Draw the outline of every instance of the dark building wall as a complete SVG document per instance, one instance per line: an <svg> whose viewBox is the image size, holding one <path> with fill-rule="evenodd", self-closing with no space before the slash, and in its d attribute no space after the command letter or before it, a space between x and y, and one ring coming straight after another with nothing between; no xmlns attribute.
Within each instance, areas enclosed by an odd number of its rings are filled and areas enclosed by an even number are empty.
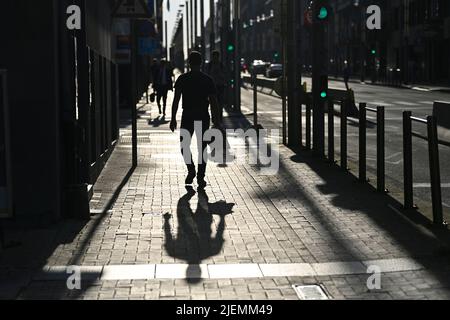
<svg viewBox="0 0 450 320"><path fill-rule="evenodd" d="M111 39L111 31L112 25L111 10L105 10L105 8L112 8L112 1L108 0L101 0L89 1L86 1L86 24L87 42L90 47L97 52L106 58L112 61Z"/></svg>
<svg viewBox="0 0 450 320"><path fill-rule="evenodd" d="M76 195L72 194L73 186L94 183L113 147L118 131L115 77L117 73L111 58L111 0L85 1L86 6L83 15L87 18L82 31L73 32L66 29L66 7L74 1L64 0L42 0L38 2L30 0L7 0L0 3L0 36L2 43L0 54L0 68L8 71L8 92L11 110L11 129L15 215L21 217L33 218L37 221L55 220L68 215L67 209L76 206L88 197L78 199ZM86 217L89 213L87 208L82 214ZM76 60L78 65L77 76L75 70ZM78 80L78 93L75 85ZM85 3L80 0L76 4ZM78 206L73 211L77 213Z"/></svg>
<svg viewBox="0 0 450 320"><path fill-rule="evenodd" d="M37 216L42 214L55 215L59 212L59 203L61 187L59 177L60 156L59 151L59 119L57 66L58 62L55 24L56 26L54 1L40 1L38 6L33 0L7 0L0 3L0 37L2 41L2 47L0 51L0 67L8 70L9 81L8 90L11 112L12 146L12 154L14 183L15 207L16 213Z"/></svg>

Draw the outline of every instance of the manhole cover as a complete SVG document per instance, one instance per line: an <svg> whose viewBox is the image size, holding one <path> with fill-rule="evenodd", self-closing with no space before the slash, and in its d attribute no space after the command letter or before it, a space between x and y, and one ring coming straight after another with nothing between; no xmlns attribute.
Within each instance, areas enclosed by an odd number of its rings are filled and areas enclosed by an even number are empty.
<svg viewBox="0 0 450 320"><path fill-rule="evenodd" d="M319 285L309 285L305 286L295 285L293 287L300 299L301 300L328 300L329 298L325 292L325 290Z"/></svg>

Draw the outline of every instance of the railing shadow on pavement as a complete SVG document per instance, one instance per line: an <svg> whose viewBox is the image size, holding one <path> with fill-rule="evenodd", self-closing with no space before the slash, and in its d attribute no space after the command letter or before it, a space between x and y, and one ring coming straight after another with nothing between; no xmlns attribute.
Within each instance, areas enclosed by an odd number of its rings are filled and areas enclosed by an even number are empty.
<svg viewBox="0 0 450 320"><path fill-rule="evenodd" d="M434 276L440 281L442 286L450 286L450 279L441 272L442 260L446 263L450 260L450 232L444 229L431 227L429 220L417 213L411 212L407 216L397 211L391 210L402 206L398 201L386 194L374 192L374 187L368 184L362 184L354 177L334 166L330 166L325 160L321 161L303 148L290 148L296 154L289 159L280 159L280 168L279 173L286 189L298 191L291 199L297 201L304 201L306 206L330 238L335 250L347 253L350 261L359 261L368 260L355 248L352 238L343 239L340 233L336 231L335 223L327 215L327 208L323 207L312 198L309 191L319 190L323 195L332 196L332 205L339 209L356 211L374 223L376 227L382 230L395 241L402 251L407 253L407 257L411 257L421 264ZM304 163L326 183L318 185L307 185L288 168L297 163ZM266 197L272 200L285 196L281 190L274 185L263 190ZM229 127L251 127L250 120L231 117Z"/></svg>

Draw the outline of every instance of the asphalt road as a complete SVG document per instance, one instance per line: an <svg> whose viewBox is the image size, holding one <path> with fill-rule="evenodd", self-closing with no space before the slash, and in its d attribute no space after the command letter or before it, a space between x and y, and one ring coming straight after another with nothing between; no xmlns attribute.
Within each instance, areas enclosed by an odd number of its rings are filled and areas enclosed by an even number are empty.
<svg viewBox="0 0 450 320"><path fill-rule="evenodd" d="M432 113L433 101L450 101L450 94L437 91L422 91L354 83L350 83L351 88L355 91L356 103L365 102L369 107L386 106L386 180L387 188L401 200L403 187L403 170L402 113L407 110L412 111L413 116L424 118ZM428 145L425 140L415 136L413 140L414 188L415 201L421 211L427 212L427 216L431 216L431 197L428 152ZM281 99L262 93L258 93L258 109L259 121L266 129L282 127L282 114ZM450 220L450 147L442 145L440 149L440 159L443 201L447 219ZM352 171L357 175L358 161L358 125L357 120L349 119L348 128L348 141L349 165ZM368 125L367 140L368 145L367 156L368 175L372 183L376 185L376 127ZM242 105L244 113L249 114L253 113L253 90L243 88L242 93ZM339 118L335 118L336 157L339 162L339 148L340 144L339 127ZM413 123L413 131L421 135L426 135L425 125ZM330 88L345 89L344 83L339 81L330 81ZM375 114L368 113L368 120L375 122L377 118ZM308 88L312 88L310 78L304 78L303 81L308 83Z"/></svg>

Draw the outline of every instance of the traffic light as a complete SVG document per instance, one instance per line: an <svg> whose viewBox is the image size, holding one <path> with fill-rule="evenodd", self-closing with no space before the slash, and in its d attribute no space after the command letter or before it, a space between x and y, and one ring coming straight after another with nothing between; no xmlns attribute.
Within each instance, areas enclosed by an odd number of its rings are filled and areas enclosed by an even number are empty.
<svg viewBox="0 0 450 320"><path fill-rule="evenodd" d="M330 18L332 14L332 8L328 3L328 1L322 0L317 0L318 4L314 6L313 16L313 20L316 22L327 22Z"/></svg>
<svg viewBox="0 0 450 320"><path fill-rule="evenodd" d="M320 89L320 95L321 99L326 100L328 97L328 77L327 75L323 75L321 76L320 77L320 85L319 83Z"/></svg>
<svg viewBox="0 0 450 320"><path fill-rule="evenodd" d="M227 47L227 51L229 52L233 52L235 48L236 47L232 44L229 44Z"/></svg>
<svg viewBox="0 0 450 320"><path fill-rule="evenodd" d="M328 8L326 7L320 7L320 9L318 13L318 19L320 20L324 20L328 18L329 14Z"/></svg>
<svg viewBox="0 0 450 320"><path fill-rule="evenodd" d="M371 52L372 55L376 55L376 50L374 49L372 49Z"/></svg>

